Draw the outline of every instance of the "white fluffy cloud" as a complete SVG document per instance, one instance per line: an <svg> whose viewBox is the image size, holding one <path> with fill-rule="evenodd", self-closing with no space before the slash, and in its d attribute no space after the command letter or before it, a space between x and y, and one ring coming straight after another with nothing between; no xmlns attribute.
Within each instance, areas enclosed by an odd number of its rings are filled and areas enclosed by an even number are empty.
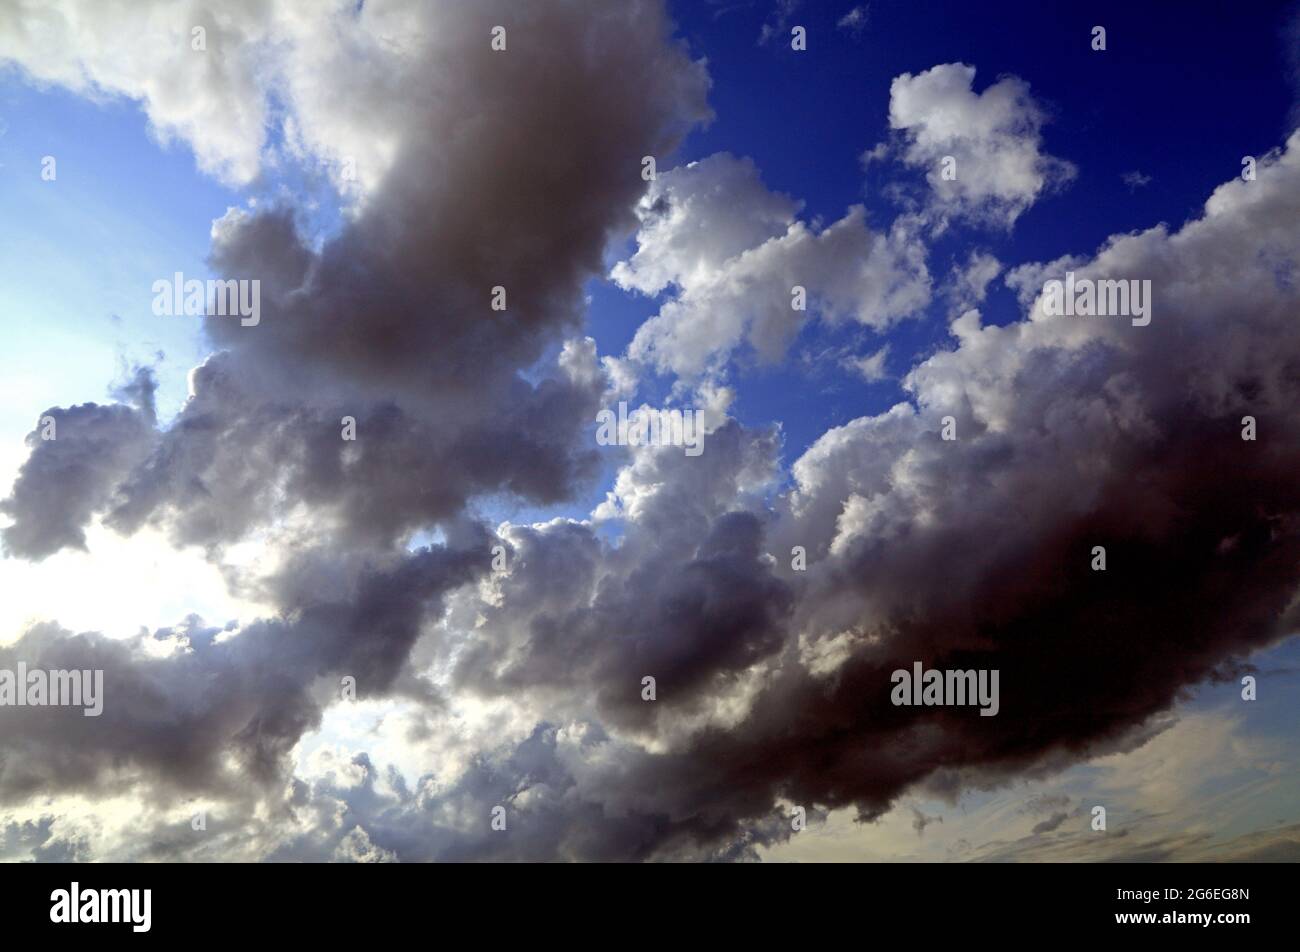
<svg viewBox="0 0 1300 952"><path fill-rule="evenodd" d="M126 97L141 101L155 132L165 141L176 136L192 144L203 169L228 181L245 182L256 176L267 133L267 107L255 48L268 39L273 30L271 5L255 0L224 4L119 1L88 4L67 0L17 0L0 13L0 61L13 61L39 82L60 85L84 95ZM207 50L194 50L197 28ZM124 49L138 50L140 55L122 56Z"/></svg>
<svg viewBox="0 0 1300 952"><path fill-rule="evenodd" d="M921 310L930 300L931 283L925 260L925 249L904 220L885 233L869 229L864 208L853 205L841 219L819 229L796 218L800 206L788 197L768 191L752 162L721 153L659 175L640 204L636 253L613 269L612 278L622 287L655 295L671 286L674 295L641 327L628 350L629 358L688 379L719 370L742 345L748 345L763 362L780 359L807 317L814 314L830 322L852 320L877 330ZM807 311L794 309L792 288L806 288Z"/></svg>
<svg viewBox="0 0 1300 952"><path fill-rule="evenodd" d="M1042 149L1041 129L1048 116L1030 94L1029 84L1016 77L1007 75L977 94L973 87L976 68L963 63L942 64L919 74L906 73L894 79L891 88L890 125L899 135L898 149L903 163L924 170L933 193L930 207L940 220L957 219L1008 227L1045 192L1064 185L1076 175L1073 164L1046 154ZM948 156L955 160L954 177L944 178L943 160Z"/></svg>
<svg viewBox="0 0 1300 952"><path fill-rule="evenodd" d="M436 96L417 96L418 74L432 58L444 57L464 40L459 29L439 30L439 22L462 23L455 0L430 2L329 0L305 5L259 0L106 0L90 4L71 0L15 0L0 10L0 62L13 62L38 82L63 86L86 96L123 97L139 102L160 140L180 139L191 147L202 170L232 185L247 185L266 167L290 158L324 165L344 192L360 197L378 185L400 152L405 115L436 103Z"/></svg>

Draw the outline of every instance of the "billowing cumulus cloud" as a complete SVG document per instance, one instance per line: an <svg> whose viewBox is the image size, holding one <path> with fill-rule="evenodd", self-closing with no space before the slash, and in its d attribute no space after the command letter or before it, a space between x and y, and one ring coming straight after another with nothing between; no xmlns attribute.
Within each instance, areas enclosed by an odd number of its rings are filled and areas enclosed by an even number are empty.
<svg viewBox="0 0 1300 952"><path fill-rule="evenodd" d="M627 351L630 359L689 379L721 368L743 344L767 364L779 360L810 313L830 322L852 320L877 330L918 312L929 300L931 286L923 248L904 219L884 233L868 228L864 207L854 205L840 220L815 229L796 217L799 207L792 199L766 190L752 161L721 153L658 176L640 203L636 253L613 269L612 277L620 286L653 295L671 287L673 293L656 315L641 326Z"/></svg>
<svg viewBox="0 0 1300 952"><path fill-rule="evenodd" d="M1073 164L1043 152L1041 129L1048 115L1031 94L1029 84L1014 76L1003 77L977 94L974 89L975 67L950 62L915 75L906 73L894 79L891 89L889 119L898 140L892 148L885 144L867 155L875 160L895 150L903 163L923 171L931 190L928 207L939 224L955 219L1007 228L1044 194L1065 185L1077 174Z"/></svg>
<svg viewBox="0 0 1300 952"><path fill-rule="evenodd" d="M1004 264L984 251L961 258L950 280L951 338L912 367L883 345L857 370L869 379L900 371L906 400L827 431L791 463L778 426L741 423L721 377L782 356L807 317L879 330L922 311L932 298L922 213L870 228L860 206L828 225L801 221L798 201L766 189L753 162L722 153L671 169L667 156L707 113L707 73L675 40L659 3L414 4L339 5L321 44L302 40L326 28L275 5L249 3L239 26L209 31L209 44L283 40L286 57L272 72L202 77L203 95L245 104L223 146L173 113L159 91L177 64L156 55L158 75L112 74L98 44L64 15L18 9L22 32L68 43L41 68L5 47L41 80L139 97L157 127L187 138L205 166L240 180L278 159L364 166L341 229L320 239L291 204L232 209L213 226L211 264L224 277L262 281L260 322L204 318L213 353L191 373L189 400L173 421L158 421L147 373L110 404L51 409L59 439L30 438L30 455L4 504L6 553L31 560L85 544L91 522L128 535L148 527L201 551L272 613L225 625L197 619L119 640L46 622L6 636L0 667L102 668L107 702L98 719L72 709L0 707L0 856L39 858L336 860L366 862L490 859L750 859L788 838L794 804L816 822L837 807L877 819L913 792L948 798L1145 744L1183 690L1240 671L1251 651L1295 631L1300 572L1300 333L1295 323L1300 242L1300 134L1260 162L1257 180L1222 185L1188 225L1116 235L1093 253L1009 270L1024 313L999 327L976 311ZM970 67L943 66L895 81L891 114L905 162L921 165L955 149L960 175L943 214L1008 224L1067 172L1040 149L1042 113L1018 79L974 93ZM495 497L544 508L589 490L601 464L591 421L611 394L635 396L643 368L668 374L700 398L705 451L696 458L671 445L604 448L618 472L591 514L485 526L478 506ZM607 269L606 249L635 238L611 277L626 290L662 299L620 358L582 336L583 283ZM892 705L890 673L914 664L1000 670L1000 712ZM1068 265L1077 277L1151 280L1152 321L1050 316L1037 292ZM1044 797L1025 806L1022 827L1045 850L1062 836L1074 802ZM284 101L282 145L267 147L265 105ZM146 4L114 11L143 31L163 13ZM943 832L938 813L911 806L915 834ZM507 23L509 52L490 51L489 28ZM639 176L645 154L665 169L647 186ZM1106 547L1110 570L1090 571L1096 545ZM791 308L792 286L807 288L808 311ZM207 835L190 836L196 809L207 811ZM1257 420L1258 440L1240 439L1245 415ZM357 440L341 439L342 418L355 418Z"/></svg>

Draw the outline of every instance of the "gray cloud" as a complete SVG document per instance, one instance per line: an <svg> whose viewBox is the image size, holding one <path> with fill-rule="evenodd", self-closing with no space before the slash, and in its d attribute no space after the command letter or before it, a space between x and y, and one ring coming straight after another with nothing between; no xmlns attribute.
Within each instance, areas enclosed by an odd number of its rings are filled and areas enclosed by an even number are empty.
<svg viewBox="0 0 1300 952"><path fill-rule="evenodd" d="M1065 812L1059 812L1046 819L1035 824L1031 831L1033 835L1038 835L1055 830L1069 818L1069 814Z"/></svg>
<svg viewBox="0 0 1300 952"><path fill-rule="evenodd" d="M10 497L0 502L0 511L14 519L13 524L0 531L0 540L7 555L40 560L63 548L85 549L84 526L96 512L104 510L112 501L117 485L150 454L157 441L150 389L149 400L138 408L126 404L102 405L91 404L46 410L26 441L32 452L20 471Z"/></svg>
<svg viewBox="0 0 1300 952"><path fill-rule="evenodd" d="M72 791L101 795L122 789L215 794L241 800L251 779L264 792L288 782L288 754L305 731L319 726L323 704L339 697L342 676L353 676L359 696L381 696L398 687L405 661L426 619L440 610L441 598L485 567L487 539L482 536L471 549L430 548L352 573L353 588L327 597L317 594L281 598L284 617L256 622L234 631L202 627L198 621L125 640L67 632L48 624L34 626L15 642L0 649L0 668L14 670L20 661L30 669L104 671L103 713L90 719L78 707L0 707L0 801L17 802L33 795Z"/></svg>

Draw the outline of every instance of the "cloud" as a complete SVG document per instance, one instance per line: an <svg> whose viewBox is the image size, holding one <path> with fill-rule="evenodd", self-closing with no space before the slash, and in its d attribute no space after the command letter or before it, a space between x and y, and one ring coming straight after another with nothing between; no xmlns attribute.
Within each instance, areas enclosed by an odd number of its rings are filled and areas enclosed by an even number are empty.
<svg viewBox="0 0 1300 952"><path fill-rule="evenodd" d="M988 287L1002 271L1002 265L996 257L985 252L973 251L969 256L965 265L960 267L954 267L946 291L947 295L956 307L963 311L982 303L986 297Z"/></svg>
<svg viewBox="0 0 1300 952"><path fill-rule="evenodd" d="M355 677L358 691L374 696L400 688L405 662L427 616L438 612L441 596L471 579L483 563L483 544L467 549L431 548L358 571L351 588L326 597L314 591L283 594L279 601L284 617L229 630L203 627L200 621L127 639L110 639L94 633L74 635L49 624L34 626L15 642L0 649L0 668L14 670L19 662L40 670L103 670L104 710L97 718L85 718L80 708L0 707L0 803L66 792L108 794L122 790L202 794L242 799L250 782L265 791L288 782L288 755L304 732L319 725L323 698L337 697L342 676ZM318 572L337 567L315 565Z"/></svg>
<svg viewBox="0 0 1300 952"><path fill-rule="evenodd" d="M903 221L882 234L868 228L864 208L854 205L841 219L823 227L812 227L795 217L800 207L789 197L766 190L752 161L721 153L659 175L638 206L637 250L630 258L615 265L610 277L623 288L649 294L673 291L658 313L639 327L626 356L655 370L688 378L717 374L743 345L760 361L771 363L781 358L810 313L830 323L853 321L880 331L926 306L932 290L923 246ZM795 308L794 287L805 288L807 310Z"/></svg>
<svg viewBox="0 0 1300 952"><path fill-rule="evenodd" d="M22 467L9 498L0 502L0 512L15 518L13 524L0 530L0 542L6 555L40 560L64 548L85 549L84 527L94 513L106 508L118 483L152 451L157 439L150 383L149 400L136 407L124 403L105 406L86 404L69 408L50 408L41 415L41 421L26 441L32 452Z"/></svg>
<svg viewBox="0 0 1300 952"><path fill-rule="evenodd" d="M141 101L155 133L164 141L177 137L192 144L201 168L229 182L244 183L256 177L267 140L268 108L260 77L259 57L271 35L273 10L270 3L246 2L235 4L104 3L88 8L72 2L18 2L7 6L0 31L0 60L15 63L37 83L61 85L84 95L105 98L120 96ZM126 47L140 51L142 55L121 56ZM200 40L199 29L206 52L193 48Z"/></svg>
<svg viewBox="0 0 1300 952"><path fill-rule="evenodd" d="M502 110L519 76L534 75L549 55L529 39L543 35L575 54L574 69L552 73L551 95L569 91L618 45L578 47L576 20L548 8L523 12L492 3L475 4L472 11L454 0L357 3L352 0L328 0L309 11L272 0L238 0L234 3L108 2L88 8L71 0L19 0L0 15L0 62L10 61L37 83L59 85L94 98L124 97L139 102L160 140L181 139L193 149L200 168L232 185L249 185L265 170L297 162L322 168L349 198L361 200L380 188L404 157L409 169L420 136L464 131L462 152L511 134L504 116L514 117L520 146L536 133L529 122L544 121L545 109L531 118L503 109L502 120L471 132L473 114L464 110L471 100L486 109ZM657 5L617 13L580 7L606 38L620 21L645 23L645 40L625 35L633 62L643 53L662 57L651 74L654 93L698 99L703 70L682 69L678 51L663 46L663 13ZM507 21L517 32L505 56L492 56L490 28ZM447 80L422 96L411 94L434 63ZM537 181L544 187L547 173L549 148L531 157ZM458 74L479 84L474 97L461 96ZM422 152L425 159L459 161L454 154ZM594 106L602 96L589 87L583 99ZM627 127L628 143L636 139L636 129Z"/></svg>
<svg viewBox="0 0 1300 952"><path fill-rule="evenodd" d="M846 358L845 363L864 380L869 383L885 379L889 376L884 364L889 352L889 346L887 345L869 355L855 358Z"/></svg>
<svg viewBox="0 0 1300 952"><path fill-rule="evenodd" d="M768 18L761 27L758 43L764 45L776 38L789 36L789 20L800 8L802 0L772 0L772 9Z"/></svg>
<svg viewBox="0 0 1300 952"><path fill-rule="evenodd" d="M763 553L764 517L738 504L747 495L756 499L775 473L776 436L769 432L748 432L732 421L707 435L704 467L670 447L644 452L618 477L611 511L626 520L621 546L613 552L585 525L559 521L542 527L510 527L504 532L512 547L512 571L493 588L491 597L471 609L476 622L472 643L456 648L455 683L481 694L518 696L531 690L545 695L536 707L553 720L596 716L603 726L645 730L659 718L716 714L735 690L744 691L741 674L782 649L792 588L776 577ZM672 703L647 705L641 698L642 677L655 676Z"/></svg>
<svg viewBox="0 0 1300 952"><path fill-rule="evenodd" d="M859 36L865 31L869 17L869 5L864 3L850 8L837 22L837 28L848 32L855 37Z"/></svg>
<svg viewBox="0 0 1300 952"><path fill-rule="evenodd" d="M1046 819L1035 824L1031 832L1035 836L1055 830L1069 818L1069 814L1065 812L1059 812Z"/></svg>
<svg viewBox="0 0 1300 952"><path fill-rule="evenodd" d="M1152 177L1139 171L1134 170L1123 173L1122 178L1123 183L1128 187L1130 191L1134 191L1151 183Z"/></svg>
<svg viewBox="0 0 1300 952"><path fill-rule="evenodd" d="M935 823L943 823L943 816L929 816L917 809L913 808L913 821L912 825L918 836L923 835L926 827Z"/></svg>
<svg viewBox="0 0 1300 952"><path fill-rule="evenodd" d="M1019 216L1043 196L1068 184L1077 172L1072 164L1043 152L1041 130L1048 117L1042 106L1031 96L1028 82L1007 75L977 94L974 89L975 67L951 62L915 75L906 72L892 80L889 118L897 142L868 153L872 160L895 153L905 165L925 171L930 190L927 209L939 224L956 221L1009 229Z"/></svg>
<svg viewBox="0 0 1300 952"><path fill-rule="evenodd" d="M1037 794L1024 803L1021 812L1033 815L1042 815L1046 813L1056 813L1069 806L1070 798L1062 794Z"/></svg>

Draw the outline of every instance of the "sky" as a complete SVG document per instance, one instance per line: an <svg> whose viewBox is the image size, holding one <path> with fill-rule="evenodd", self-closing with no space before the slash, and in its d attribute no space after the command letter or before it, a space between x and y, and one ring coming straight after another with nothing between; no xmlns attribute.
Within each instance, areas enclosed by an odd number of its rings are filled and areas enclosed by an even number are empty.
<svg viewBox="0 0 1300 952"><path fill-rule="evenodd" d="M104 2L5 0L0 23L0 859L151 861L1232 861L1300 858L1300 419L1300 5L1129 5L781 0L538 2ZM891 673L913 667L1000 672L1000 710L894 703ZM5 704L3 672L26 668L103 671L104 711ZM257 313L159 313L156 283L185 279L257 282ZM1148 287L1149 315L1052 313L1048 288L1068 276ZM672 410L698 425L699 448L608 439L600 418L622 405Z"/></svg>

